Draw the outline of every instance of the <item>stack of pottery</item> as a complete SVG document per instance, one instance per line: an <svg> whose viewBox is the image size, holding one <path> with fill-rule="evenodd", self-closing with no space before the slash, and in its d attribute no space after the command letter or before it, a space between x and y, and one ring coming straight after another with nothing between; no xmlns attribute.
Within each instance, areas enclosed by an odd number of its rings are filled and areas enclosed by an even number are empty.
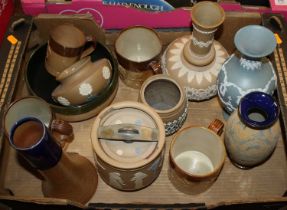
<svg viewBox="0 0 287 210"><path fill-rule="evenodd" d="M94 37L85 35L80 29L70 24L63 24L52 28L50 34L48 44L39 47L31 56L28 63L25 76L28 89L32 94L41 98L48 102L58 117L64 120L71 121L82 121L97 115L100 111L111 103L116 94L118 85L118 65L112 54L104 45L99 42L95 42Z"/></svg>
<svg viewBox="0 0 287 210"><path fill-rule="evenodd" d="M218 42L214 40L214 35L219 26L223 23L225 16L224 10L217 3L206 1L195 4L192 8L192 18L193 30L192 35L188 35L178 38L169 45L162 58L162 66L164 72L176 80L186 89L188 98L190 100L194 100L199 101L209 99L217 94L217 85L216 87L217 76L221 67L228 55L223 46Z"/></svg>

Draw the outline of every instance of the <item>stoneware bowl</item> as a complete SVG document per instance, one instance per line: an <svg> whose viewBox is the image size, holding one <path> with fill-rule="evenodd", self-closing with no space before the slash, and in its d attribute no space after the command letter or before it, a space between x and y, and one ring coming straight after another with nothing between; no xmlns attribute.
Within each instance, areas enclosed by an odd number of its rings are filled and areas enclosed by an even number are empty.
<svg viewBox="0 0 287 210"><path fill-rule="evenodd" d="M45 100L51 107L54 112L58 118L68 121L81 121L92 117L98 114L100 111L111 103L116 94L118 86L118 66L117 62L114 58L109 50L101 43L97 43L97 48L91 55L91 61L93 62L103 58L107 58L111 64L112 68L111 77L106 87L96 96L91 100L85 103L80 105L68 106L64 106L54 101L52 97L52 93L55 88L61 83L54 77L47 72L44 65L46 52L47 44L45 44L36 49L29 59L25 73L25 78L28 89L31 94L39 97Z"/></svg>
<svg viewBox="0 0 287 210"><path fill-rule="evenodd" d="M156 75L150 77L145 81L141 87L139 95L139 101L153 108L159 115L162 119L164 123L166 136L171 135L176 132L181 128L185 121L188 113L188 103L185 91L176 81L167 75L160 74Z"/></svg>
<svg viewBox="0 0 287 210"><path fill-rule="evenodd" d="M94 62L91 61L91 57L87 56L66 69L58 76L55 78L62 83L52 92L52 96L56 101L65 106L75 105L79 105L87 102L91 100L101 92L108 84L111 78L112 68L109 60L105 58L100 59Z"/></svg>

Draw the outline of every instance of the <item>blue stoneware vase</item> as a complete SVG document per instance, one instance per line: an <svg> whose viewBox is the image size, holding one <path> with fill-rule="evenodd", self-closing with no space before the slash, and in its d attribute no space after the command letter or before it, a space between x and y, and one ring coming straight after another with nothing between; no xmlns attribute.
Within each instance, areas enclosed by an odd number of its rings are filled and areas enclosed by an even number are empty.
<svg viewBox="0 0 287 210"><path fill-rule="evenodd" d="M219 73L217 81L217 86L219 98L224 109L230 114L237 108L241 98L248 93L254 91L260 91L272 95L276 87L276 75L272 65L266 56L272 53L276 46L276 40L273 33L268 29L259 25L249 25L240 29L235 35L234 41L237 51L228 58L223 65Z"/></svg>
<svg viewBox="0 0 287 210"><path fill-rule="evenodd" d="M44 123L34 117L24 117L15 122L11 128L9 135L9 141L11 146L31 164L36 169L40 172L44 179L42 183L42 191L44 196L56 198L67 199L84 204L92 197L96 189L98 180L97 172L95 168L89 160L75 153L66 153L56 141Z"/></svg>
<svg viewBox="0 0 287 210"><path fill-rule="evenodd" d="M279 106L272 96L262 92L257 91L246 94L241 100L237 110L232 113L227 121L225 135L225 145L230 159L235 165L241 168L250 168L258 165L266 161L270 157L274 150L281 135L280 127L278 118L279 114Z"/></svg>

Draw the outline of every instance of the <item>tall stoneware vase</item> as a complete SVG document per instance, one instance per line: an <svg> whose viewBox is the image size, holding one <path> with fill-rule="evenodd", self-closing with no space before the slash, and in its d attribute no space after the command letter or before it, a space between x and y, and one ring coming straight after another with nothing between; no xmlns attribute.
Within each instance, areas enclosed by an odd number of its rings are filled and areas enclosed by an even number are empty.
<svg viewBox="0 0 287 210"><path fill-rule="evenodd" d="M240 102L237 110L232 113L227 122L225 133L225 144L230 160L237 166L243 168L250 168L258 165L264 162L270 157L274 150L281 135L279 122L278 118L279 114L279 107L276 101L268 94L261 92L251 92L243 97Z"/></svg>
<svg viewBox="0 0 287 210"><path fill-rule="evenodd" d="M273 33L268 29L259 25L249 25L242 28L235 33L234 41L237 51L230 56L223 65L218 76L218 96L225 111L230 114L236 109L242 97L252 91L261 91L272 95L276 87L276 75L272 65L268 58L266 56L272 53L276 46L276 41Z"/></svg>
<svg viewBox="0 0 287 210"><path fill-rule="evenodd" d="M43 175L44 179L42 182L42 190L45 197L49 197L67 199L84 204L92 197L96 189L98 181L97 171L91 162L87 159L75 153L66 153L54 139L47 127L38 119L33 117L25 117L16 122L12 127L9 136L10 145L36 169Z"/></svg>
<svg viewBox="0 0 287 210"><path fill-rule="evenodd" d="M225 12L218 3L207 1L201 1L193 6L191 13L193 29L192 34L190 35L183 36L173 41L167 48L162 58L162 66L164 72L176 80L186 89L187 93L188 99L198 101L209 99L217 94L217 88L216 86L217 76L221 67L228 55L223 46L218 42L214 40L215 33L220 25L224 22L225 16Z"/></svg>

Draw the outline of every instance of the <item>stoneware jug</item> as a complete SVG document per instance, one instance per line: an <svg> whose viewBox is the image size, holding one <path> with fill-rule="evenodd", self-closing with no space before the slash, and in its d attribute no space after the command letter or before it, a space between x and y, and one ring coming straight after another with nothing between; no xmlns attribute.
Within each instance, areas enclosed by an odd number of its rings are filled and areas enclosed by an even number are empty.
<svg viewBox="0 0 287 210"><path fill-rule="evenodd" d="M229 118L226 125L225 138L225 144L230 160L237 166L243 168L248 168L256 166L262 163L268 159L274 150L281 135L280 127L278 118L279 114L279 107L277 103L271 95L261 92L251 92L243 97L240 102L237 111L234 111Z"/></svg>
<svg viewBox="0 0 287 210"><path fill-rule="evenodd" d="M188 113L188 101L186 95L186 93L182 87L172 78L166 75L161 74L155 75L150 77L142 84L139 95L139 101L153 108L159 115L162 119L164 123L166 136L171 135L176 132L181 128L185 121L187 117Z"/></svg>
<svg viewBox="0 0 287 210"><path fill-rule="evenodd" d="M126 101L112 104L100 113L93 124L91 134L92 146L95 154L95 158L99 174L105 183L118 190L125 191L132 191L139 190L148 186L158 177L162 167L164 158L165 136L164 126L160 117L153 109L148 106L138 102ZM145 138L147 133L151 134L149 139Z"/></svg>
<svg viewBox="0 0 287 210"><path fill-rule="evenodd" d="M83 31L78 28L72 24L65 23L67 24L61 24L57 26L52 29L49 35L48 47L46 52L45 65L46 70L53 76L57 76L65 69L74 63L82 57L84 57L92 52L95 48L96 42L95 37L90 35L86 36ZM91 42L91 46L86 48L86 44Z"/></svg>
<svg viewBox="0 0 287 210"><path fill-rule="evenodd" d="M100 59L96 61L92 62L90 56L87 56L72 65L59 74L55 79L62 83L56 87L52 93L52 97L62 105L66 106L83 104L91 100L105 89L109 83L111 79L112 73L112 68L111 64L108 59L104 58Z"/></svg>
<svg viewBox="0 0 287 210"><path fill-rule="evenodd" d="M10 145L31 164L31 166L38 170L43 175L44 179L42 182L42 190L45 197L60 198L78 202L84 204L92 197L96 189L98 181L97 172L94 166L88 159L75 153L66 153L54 139L45 124L37 118L33 117L25 117L15 122L11 129L9 136Z"/></svg>
<svg viewBox="0 0 287 210"><path fill-rule="evenodd" d="M191 12L193 29L192 34L181 37L173 41L166 49L162 58L162 71L176 80L186 89L188 98L190 100L194 100L199 101L209 99L217 94L217 89L216 85L217 77L221 67L228 55L224 47L218 42L214 40L214 35L219 26L222 24L225 18L225 13L219 4L208 1L203 1L194 5Z"/></svg>
<svg viewBox="0 0 287 210"><path fill-rule="evenodd" d="M272 65L266 56L272 53L276 46L276 41L273 32L263 26L257 25L248 25L237 31L234 38L234 42L238 52L237 51L229 57L223 65L218 76L218 92L219 98L226 112L229 113L233 112L237 107L241 98L248 93L254 91L261 91L272 95L276 87L276 75Z"/></svg>

